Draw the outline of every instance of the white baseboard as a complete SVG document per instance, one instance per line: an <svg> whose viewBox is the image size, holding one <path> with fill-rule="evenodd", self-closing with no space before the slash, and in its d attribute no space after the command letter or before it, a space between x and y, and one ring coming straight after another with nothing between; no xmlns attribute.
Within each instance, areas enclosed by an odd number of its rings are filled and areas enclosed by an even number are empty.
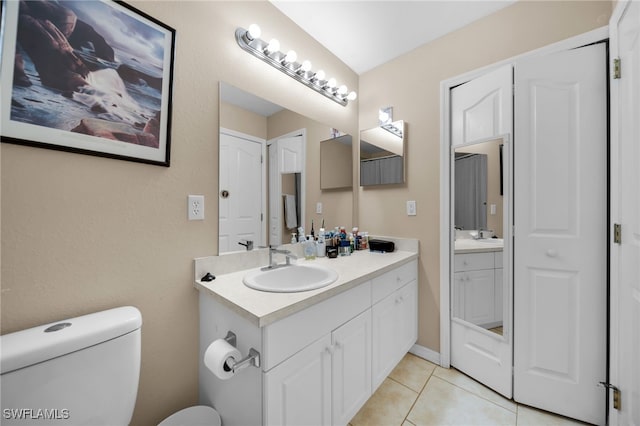
<svg viewBox="0 0 640 426"><path fill-rule="evenodd" d="M428 348L417 344L414 344L412 348L408 351L415 355L433 363L440 366L440 353L439 353Z"/></svg>

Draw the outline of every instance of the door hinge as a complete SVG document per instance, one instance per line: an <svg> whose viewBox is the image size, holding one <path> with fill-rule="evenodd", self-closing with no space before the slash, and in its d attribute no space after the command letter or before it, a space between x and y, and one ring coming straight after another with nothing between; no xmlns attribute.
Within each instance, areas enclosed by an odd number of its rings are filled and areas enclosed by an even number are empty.
<svg viewBox="0 0 640 426"><path fill-rule="evenodd" d="M260 221L262 222L264 220L263 217L263 213L261 213L260 216Z"/></svg>
<svg viewBox="0 0 640 426"><path fill-rule="evenodd" d="M262 155L260 156L261 164L264 162L264 156Z"/></svg>
<svg viewBox="0 0 640 426"><path fill-rule="evenodd" d="M621 62L619 58L614 58L613 61L613 78L616 79L620 79L621 77Z"/></svg>
<svg viewBox="0 0 640 426"><path fill-rule="evenodd" d="M620 389L613 385L609 383L604 382L600 382L600 386L601 385L607 389L611 389L613 392L613 408L617 410L621 410L621 393Z"/></svg>
<svg viewBox="0 0 640 426"><path fill-rule="evenodd" d="M622 240L621 242L622 237L621 224L614 224L614 236L613 234L614 243L618 244L622 244Z"/></svg>

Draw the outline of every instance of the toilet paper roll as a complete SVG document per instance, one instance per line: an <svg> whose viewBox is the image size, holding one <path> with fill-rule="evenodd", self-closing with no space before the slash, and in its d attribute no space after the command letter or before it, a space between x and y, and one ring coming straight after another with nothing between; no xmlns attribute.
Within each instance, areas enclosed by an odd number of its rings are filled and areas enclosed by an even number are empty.
<svg viewBox="0 0 640 426"><path fill-rule="evenodd" d="M223 339L217 339L211 343L205 352L204 357L204 364L214 375L223 380L231 378L234 374L226 363L227 360L231 358L237 363L242 357L240 351Z"/></svg>

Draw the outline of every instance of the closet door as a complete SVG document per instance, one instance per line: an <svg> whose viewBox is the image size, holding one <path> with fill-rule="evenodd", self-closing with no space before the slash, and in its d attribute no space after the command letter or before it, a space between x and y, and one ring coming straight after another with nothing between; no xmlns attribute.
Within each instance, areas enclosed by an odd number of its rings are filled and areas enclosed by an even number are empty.
<svg viewBox="0 0 640 426"><path fill-rule="evenodd" d="M514 399L519 402L595 424L605 424L605 392L598 382L606 380L607 220L607 124L606 45L601 43L564 52L518 61L515 66L515 180L514 235Z"/></svg>
<svg viewBox="0 0 640 426"><path fill-rule="evenodd" d="M512 123L512 65L506 65L475 79L451 89L451 145L452 175L451 226L456 226L455 219L463 214L459 209L468 210L471 206L458 206L457 192L466 191L455 181L464 179L457 174L455 155L457 151L495 143L495 156L499 155L499 143L503 144L503 158L504 195L502 199L503 220L500 225L504 241L503 253L505 269L499 270L506 275L499 281L505 286L500 291L504 298L499 303L504 311L503 333L499 334L474 323L453 305L451 310L450 331L451 365L508 398L512 397L512 353L511 302L510 251L511 183L510 139ZM451 254L450 301L460 300L461 293L468 295L482 291L481 287L487 288L488 281L467 279L464 286L454 276L454 249ZM477 300L464 300L467 313L481 311L486 304ZM490 294L486 293L484 299L494 301L494 285L492 281ZM486 202L481 202L482 206L486 218ZM487 227L476 223L468 226ZM478 175L469 181L478 180Z"/></svg>
<svg viewBox="0 0 640 426"><path fill-rule="evenodd" d="M638 330L640 322L640 128L637 121L640 116L640 1L620 1L610 22L611 36L611 56L619 58L621 66L620 78L611 81L612 111L611 170L611 221L621 225L621 238L619 242L611 241L611 326L610 383L620 390L620 405L616 408L610 391L609 424L614 426L640 425L640 334Z"/></svg>

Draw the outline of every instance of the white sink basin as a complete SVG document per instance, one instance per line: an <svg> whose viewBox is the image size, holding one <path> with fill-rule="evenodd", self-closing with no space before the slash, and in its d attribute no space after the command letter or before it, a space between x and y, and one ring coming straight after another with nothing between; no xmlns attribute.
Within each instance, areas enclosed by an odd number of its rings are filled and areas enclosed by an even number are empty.
<svg viewBox="0 0 640 426"><path fill-rule="evenodd" d="M256 290L268 292L280 292L284 293L293 292L300 292L312 290L328 286L337 280L338 276L337 272L329 268L312 265L300 265L295 264L287 266L283 266L267 270L256 269L244 276L243 281L246 286Z"/></svg>
<svg viewBox="0 0 640 426"><path fill-rule="evenodd" d="M489 238L487 239L480 239L476 240L477 242L485 244L489 244L504 245L504 240L500 238Z"/></svg>

